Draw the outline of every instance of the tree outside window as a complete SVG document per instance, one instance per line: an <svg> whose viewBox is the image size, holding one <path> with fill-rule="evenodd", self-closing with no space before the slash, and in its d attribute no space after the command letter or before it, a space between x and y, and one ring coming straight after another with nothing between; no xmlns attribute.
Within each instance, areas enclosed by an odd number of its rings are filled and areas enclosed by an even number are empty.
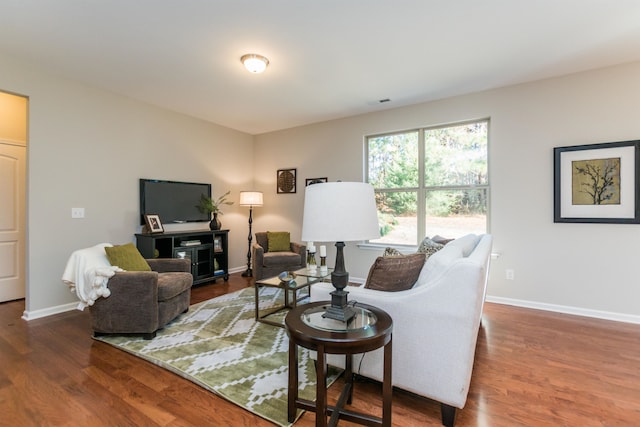
<svg viewBox="0 0 640 427"><path fill-rule="evenodd" d="M486 233L489 188L488 173L488 120L366 137L367 164L366 179L375 187L381 238L370 242L383 244L416 246L425 236L431 237L438 235L449 238L456 238L468 233Z"/></svg>

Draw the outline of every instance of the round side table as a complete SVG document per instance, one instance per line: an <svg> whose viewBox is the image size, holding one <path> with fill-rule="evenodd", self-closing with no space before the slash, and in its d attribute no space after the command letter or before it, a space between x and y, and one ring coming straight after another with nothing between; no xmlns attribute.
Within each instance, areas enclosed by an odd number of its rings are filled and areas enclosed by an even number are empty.
<svg viewBox="0 0 640 427"><path fill-rule="evenodd" d="M291 309L284 320L289 339L288 422L295 421L297 408L316 412L316 426L337 425L338 418L361 424L391 427L392 380L392 333L393 325L391 317L381 309L365 304L358 304L354 307L356 314L348 323L326 318L322 316L331 303L325 301L302 305ZM344 404L352 402L353 386L352 355L372 351L384 346L383 405L381 418L344 409ZM297 345L317 352L316 375L317 373L316 402L298 398L298 356ZM326 354L345 354L345 386L335 406L327 406L327 396L326 377L327 373ZM327 425L327 415L331 416Z"/></svg>

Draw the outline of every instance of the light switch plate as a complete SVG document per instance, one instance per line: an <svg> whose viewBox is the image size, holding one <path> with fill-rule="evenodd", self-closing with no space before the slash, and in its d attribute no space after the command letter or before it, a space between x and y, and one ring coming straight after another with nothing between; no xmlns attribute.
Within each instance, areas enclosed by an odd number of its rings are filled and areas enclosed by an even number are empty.
<svg viewBox="0 0 640 427"><path fill-rule="evenodd" d="M84 218L85 216L85 209L83 208L71 208L71 217L74 218Z"/></svg>

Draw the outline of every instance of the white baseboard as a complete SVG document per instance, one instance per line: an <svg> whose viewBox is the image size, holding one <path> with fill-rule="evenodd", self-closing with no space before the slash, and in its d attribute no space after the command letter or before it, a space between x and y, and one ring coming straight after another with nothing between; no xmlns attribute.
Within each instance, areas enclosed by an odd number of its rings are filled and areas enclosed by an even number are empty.
<svg viewBox="0 0 640 427"><path fill-rule="evenodd" d="M569 306L551 304L515 299L491 296L487 294L486 301L488 302L521 307L568 314L589 317L593 318L623 322L627 323L640 324L640 316L627 314L587 309Z"/></svg>
<svg viewBox="0 0 640 427"><path fill-rule="evenodd" d="M23 313L22 319L28 321L66 312L77 309L78 302L66 304L33 311L29 311L25 310Z"/></svg>
<svg viewBox="0 0 640 427"><path fill-rule="evenodd" d="M78 302L74 302L58 306L50 307L38 310L33 311L29 311L25 310L23 313L22 319L28 321L66 312L71 311L77 309ZM229 270L229 274L237 272L245 271L246 267L237 267Z"/></svg>
<svg viewBox="0 0 640 427"><path fill-rule="evenodd" d="M510 298L498 297L487 295L486 300L488 302L554 312L622 322L636 324L640 324L640 316L634 315L581 308L569 306L551 304ZM78 303L76 302L33 311L24 310L22 318L27 321L33 320L70 311L77 309ZM351 278L350 281L361 284L366 280L362 278ZM244 267L238 267L228 271L232 273L240 271L244 271Z"/></svg>
<svg viewBox="0 0 640 427"><path fill-rule="evenodd" d="M499 304L508 305L541 310L588 317L606 320L609 320L635 324L640 324L640 316L621 313L587 309L577 307L551 304L532 301L491 296L487 294L486 301ZM360 278L350 278L350 282L358 283L360 284L365 283L366 279Z"/></svg>

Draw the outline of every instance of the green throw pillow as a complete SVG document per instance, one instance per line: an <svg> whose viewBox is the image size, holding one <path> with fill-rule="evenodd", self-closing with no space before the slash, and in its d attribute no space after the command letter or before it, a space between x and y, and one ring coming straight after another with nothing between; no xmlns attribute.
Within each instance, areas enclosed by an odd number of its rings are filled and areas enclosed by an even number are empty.
<svg viewBox="0 0 640 427"><path fill-rule="evenodd" d="M268 247L268 252L277 252L290 251L290 232L271 232L267 231Z"/></svg>
<svg viewBox="0 0 640 427"><path fill-rule="evenodd" d="M137 249L131 242L127 244L110 247L105 247L105 251L112 266L117 266L127 271L152 271L149 265Z"/></svg>

